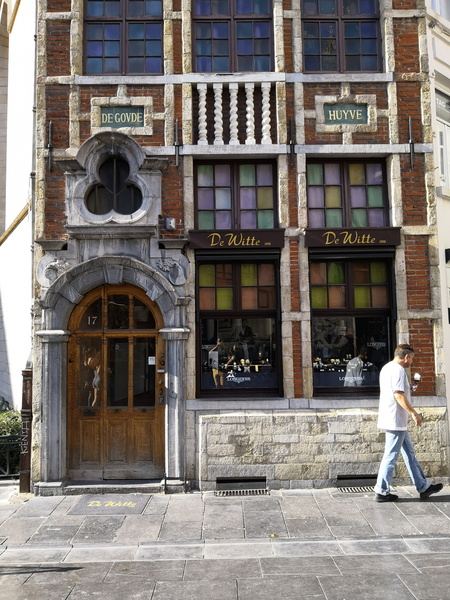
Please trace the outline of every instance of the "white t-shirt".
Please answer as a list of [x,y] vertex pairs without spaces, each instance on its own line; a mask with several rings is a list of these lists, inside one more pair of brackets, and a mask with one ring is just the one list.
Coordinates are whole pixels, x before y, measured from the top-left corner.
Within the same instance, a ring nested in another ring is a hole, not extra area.
[[384,366],[380,372],[380,392],[378,426],[379,429],[393,430],[406,430],[408,421],[409,414],[395,399],[394,392],[398,391],[403,392],[409,401],[411,400],[410,395],[410,385],[404,368],[395,361],[391,361]]

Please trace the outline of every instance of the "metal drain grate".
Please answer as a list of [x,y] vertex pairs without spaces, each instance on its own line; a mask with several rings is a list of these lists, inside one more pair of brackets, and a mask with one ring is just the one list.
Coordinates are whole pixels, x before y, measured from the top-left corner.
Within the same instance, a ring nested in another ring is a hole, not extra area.
[[355,487],[340,487],[338,488],[341,493],[352,493],[373,492],[373,487],[371,486],[359,486]]
[[214,493],[215,496],[242,496],[263,495],[268,495],[270,492],[266,489],[239,489],[237,490],[216,490]]

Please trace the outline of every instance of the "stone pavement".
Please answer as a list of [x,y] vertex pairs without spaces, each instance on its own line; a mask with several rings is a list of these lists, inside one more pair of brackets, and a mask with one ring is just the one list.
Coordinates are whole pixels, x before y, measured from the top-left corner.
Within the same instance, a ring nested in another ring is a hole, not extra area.
[[305,600],[450,600],[450,488],[446,486],[442,492],[426,501],[420,501],[414,489],[409,487],[396,488],[400,498],[396,504],[376,504],[370,492],[343,492],[336,489],[272,491],[264,496],[215,496],[212,492],[170,495],[132,494],[85,496],[34,497],[17,495],[17,488],[0,486],[0,599],[5,600],[223,600],[263,600],[275,598]]

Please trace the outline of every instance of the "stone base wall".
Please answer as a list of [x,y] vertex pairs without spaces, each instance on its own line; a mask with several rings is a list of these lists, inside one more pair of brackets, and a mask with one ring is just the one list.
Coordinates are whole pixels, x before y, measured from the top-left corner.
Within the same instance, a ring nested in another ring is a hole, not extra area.
[[[205,414],[197,413],[198,441],[198,479],[201,490],[215,490],[217,478],[230,477],[266,477],[269,488],[273,489],[326,487],[335,485],[338,477],[344,475],[376,475],[384,447],[384,432],[377,429],[377,410],[352,410],[306,411],[266,411]],[[411,425],[410,434],[419,460],[428,478],[448,478],[448,435],[445,408],[421,408],[425,423],[418,429]],[[398,484],[410,482],[404,463],[399,459],[395,478]]]

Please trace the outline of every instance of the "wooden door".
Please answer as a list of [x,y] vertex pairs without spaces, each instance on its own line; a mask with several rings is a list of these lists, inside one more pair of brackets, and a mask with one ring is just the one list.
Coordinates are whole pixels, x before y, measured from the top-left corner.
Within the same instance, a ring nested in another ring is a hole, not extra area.
[[158,334],[159,326],[156,310],[145,294],[130,286],[105,286],[88,295],[73,314],[69,326],[73,332],[69,344],[68,439],[68,476],[72,479],[88,480],[101,479],[152,479],[164,476],[164,354],[163,343]]

